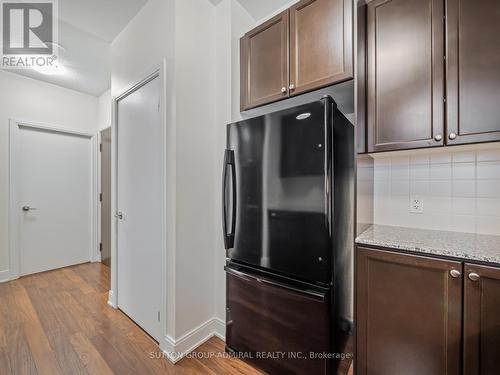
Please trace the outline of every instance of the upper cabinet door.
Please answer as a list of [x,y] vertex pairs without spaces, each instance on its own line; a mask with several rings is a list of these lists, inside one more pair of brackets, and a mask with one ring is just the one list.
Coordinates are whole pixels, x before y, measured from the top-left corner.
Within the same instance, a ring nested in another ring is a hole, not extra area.
[[500,366],[500,269],[496,268],[465,264],[464,319],[464,375],[498,374]]
[[335,83],[353,78],[352,17],[352,0],[302,0],[290,8],[290,95],[295,95]]
[[367,80],[368,107],[367,112],[368,134],[368,152],[436,146],[443,145],[444,103],[444,0],[374,0],[367,5],[367,59],[368,63]]
[[289,14],[287,10],[246,34],[240,41],[241,75],[241,111],[287,97],[288,93],[288,45],[289,23]]
[[500,2],[493,0],[447,0],[447,33],[448,37],[447,54],[447,122],[448,129],[447,144],[455,144],[494,141],[500,140],[500,48],[498,48],[498,37],[500,33]]

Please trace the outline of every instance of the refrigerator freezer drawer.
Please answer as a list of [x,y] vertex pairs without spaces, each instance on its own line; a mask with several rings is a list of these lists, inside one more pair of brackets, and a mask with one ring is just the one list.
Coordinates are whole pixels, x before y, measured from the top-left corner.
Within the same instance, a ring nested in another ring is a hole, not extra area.
[[242,358],[271,374],[303,374],[312,375],[329,373],[330,365],[326,354],[331,351],[330,300],[328,292],[324,293],[309,290],[305,290],[266,278],[226,268],[227,272],[227,313],[226,344],[229,350],[241,354]]

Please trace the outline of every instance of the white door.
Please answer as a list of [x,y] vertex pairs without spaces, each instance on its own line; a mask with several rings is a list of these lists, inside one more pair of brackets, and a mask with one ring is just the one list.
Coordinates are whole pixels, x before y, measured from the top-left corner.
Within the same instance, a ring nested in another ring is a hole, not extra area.
[[19,226],[19,266],[20,276],[90,261],[92,242],[92,167],[92,143],[89,137],[19,125],[15,125],[17,134],[16,141],[15,165],[16,181],[16,201],[13,207],[18,210]]
[[160,113],[160,78],[157,77],[117,101],[117,209],[123,217],[117,220],[117,249],[118,307],[130,317],[156,340],[160,342],[160,312],[162,300],[161,291],[162,233],[165,229],[162,221],[163,205],[162,178],[163,174],[162,151],[162,125]]

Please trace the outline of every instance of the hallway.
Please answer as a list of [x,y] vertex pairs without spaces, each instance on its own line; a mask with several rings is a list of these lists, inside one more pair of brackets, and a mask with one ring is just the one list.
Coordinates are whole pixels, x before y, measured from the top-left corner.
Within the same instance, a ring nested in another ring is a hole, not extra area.
[[58,374],[142,374],[258,374],[251,367],[236,359],[221,358],[215,354],[224,352],[224,343],[214,337],[196,350],[205,354],[198,359],[184,359],[174,366],[161,356],[156,343],[122,313],[107,306],[110,272],[108,267],[98,263],[80,265],[29,276],[0,285],[0,374],[45,374],[49,375]]

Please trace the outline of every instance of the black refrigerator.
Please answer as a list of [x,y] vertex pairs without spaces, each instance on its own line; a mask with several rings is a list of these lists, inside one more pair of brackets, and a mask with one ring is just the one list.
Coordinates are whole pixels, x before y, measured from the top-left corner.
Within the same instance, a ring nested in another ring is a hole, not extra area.
[[333,374],[346,356],[346,342],[351,342],[353,315],[354,180],[355,166],[354,127],[339,110],[331,97],[324,97],[315,102],[249,119],[228,125],[223,172],[223,234],[227,253],[226,276],[227,317],[226,324],[226,349],[272,374]]

